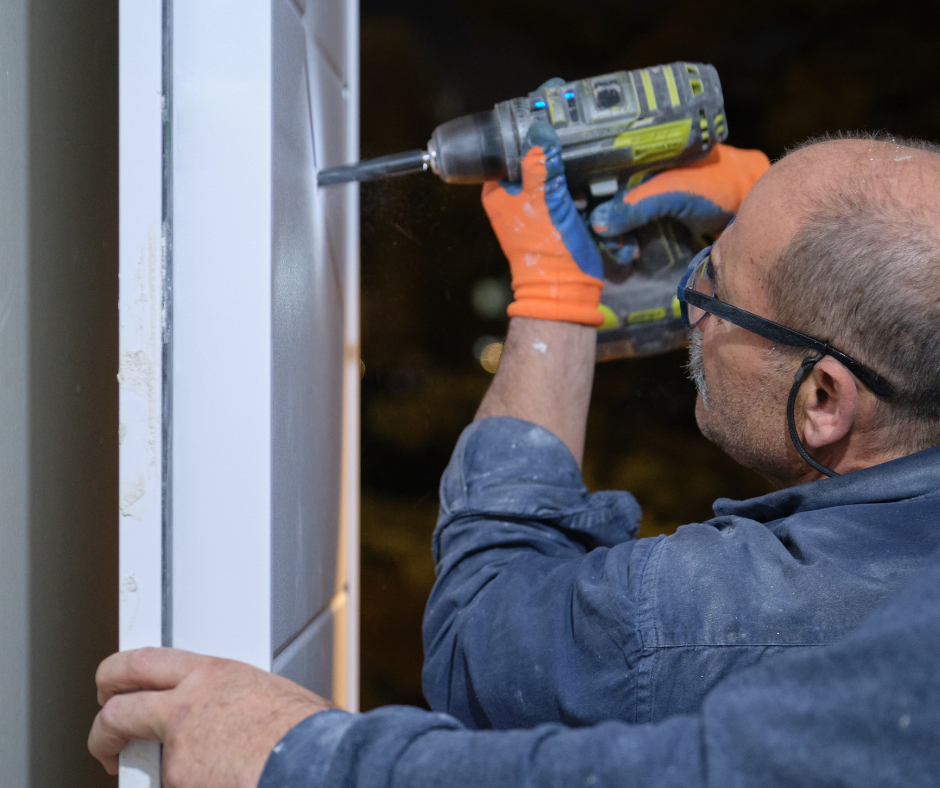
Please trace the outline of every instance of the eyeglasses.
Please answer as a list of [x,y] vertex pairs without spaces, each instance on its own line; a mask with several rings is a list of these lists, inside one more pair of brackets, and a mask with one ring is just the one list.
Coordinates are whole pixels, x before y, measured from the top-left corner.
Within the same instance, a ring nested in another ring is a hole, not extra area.
[[896,393],[895,388],[886,380],[854,359],[829,344],[724,302],[715,297],[710,254],[712,246],[708,246],[700,251],[691,262],[679,284],[677,293],[683,322],[687,328],[693,328],[709,313],[775,343],[814,350],[819,356],[829,355],[841,363],[874,394],[880,397],[891,397]]

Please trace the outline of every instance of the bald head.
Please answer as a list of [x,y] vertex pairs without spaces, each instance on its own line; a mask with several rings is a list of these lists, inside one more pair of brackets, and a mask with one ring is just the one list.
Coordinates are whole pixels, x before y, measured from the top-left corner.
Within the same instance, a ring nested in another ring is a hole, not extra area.
[[870,198],[890,198],[903,209],[916,211],[940,230],[940,146],[918,141],[907,141],[890,138],[864,137],[829,139],[809,142],[790,153],[776,165],[776,177],[789,182],[781,185],[794,195],[806,218],[810,219],[815,205],[820,201],[826,202],[862,192]]
[[903,221],[912,215],[917,215],[923,224],[934,226],[940,239],[940,146],[923,142],[868,136],[859,138],[811,139],[776,163],[751,190],[739,214],[739,220],[755,219],[749,228],[751,257],[764,269],[773,265],[800,229],[813,224],[821,213],[839,206],[865,202],[896,214],[893,218]]
[[881,404],[879,411],[885,433],[911,451],[940,443],[940,148],[925,143],[879,138],[839,139],[808,143],[775,164],[754,190],[754,204],[743,206],[763,214],[765,227],[759,262],[766,306],[776,321],[831,343],[894,383],[899,395]]

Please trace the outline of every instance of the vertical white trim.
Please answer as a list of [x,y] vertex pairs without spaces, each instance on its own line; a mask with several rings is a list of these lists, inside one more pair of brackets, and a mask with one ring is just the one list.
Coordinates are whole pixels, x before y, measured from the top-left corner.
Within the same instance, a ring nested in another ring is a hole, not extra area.
[[173,7],[173,139],[172,162],[173,206],[173,439],[172,488],[173,646],[239,660],[270,670],[271,663],[271,492],[272,262],[271,219],[272,147],[272,11],[270,3],[251,0],[186,0]]
[[[119,645],[122,650],[162,644],[162,533],[163,529],[162,474],[163,390],[163,261],[162,246],[163,146],[163,10],[161,0],[121,0],[119,8],[119,267],[120,275],[119,466],[120,548],[119,591]],[[120,788],[154,788],[159,785],[159,747],[152,742],[135,742],[121,754]]]
[[[344,308],[345,321],[343,455],[346,466],[344,470],[343,508],[346,514],[345,530],[348,586],[348,602],[346,636],[347,709],[358,712],[359,702],[359,639],[360,469],[360,263],[359,186],[355,184],[345,187],[347,197]],[[346,0],[347,7],[346,84],[347,129],[346,162],[356,162],[359,158],[359,7],[357,0]]]

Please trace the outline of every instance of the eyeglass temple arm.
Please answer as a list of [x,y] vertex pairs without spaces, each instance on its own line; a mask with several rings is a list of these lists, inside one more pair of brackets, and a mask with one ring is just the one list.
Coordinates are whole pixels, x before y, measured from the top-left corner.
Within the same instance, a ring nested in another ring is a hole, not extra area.
[[832,356],[850,371],[868,388],[879,397],[891,397],[896,393],[894,387],[879,375],[831,345],[799,332],[689,288],[684,291],[683,295],[686,302],[773,342],[793,347],[800,347],[814,350],[819,353]]

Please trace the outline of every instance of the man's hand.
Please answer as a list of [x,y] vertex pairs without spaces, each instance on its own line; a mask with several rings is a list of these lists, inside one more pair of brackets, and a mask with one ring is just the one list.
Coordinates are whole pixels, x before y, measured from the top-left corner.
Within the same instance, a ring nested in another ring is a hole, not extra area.
[[510,264],[515,301],[507,308],[511,319],[500,368],[475,417],[509,416],[533,422],[551,431],[567,445],[579,462],[583,453],[585,426],[593,376],[597,326],[604,322],[598,306],[603,285],[603,271],[599,250],[568,193],[557,133],[547,123],[537,122],[527,132],[522,185],[490,182],[483,187],[483,205]]
[[163,777],[168,788],[255,788],[270,752],[289,730],[311,715],[333,707],[329,702],[288,680],[239,662],[203,656],[175,649],[152,648],[117,653],[104,660],[97,670],[98,701],[103,707],[94,720],[87,747],[111,775],[118,773],[118,755],[130,739],[162,741],[163,745]]
[[526,136],[521,185],[492,181],[485,184],[482,197],[484,207],[503,250],[510,263],[515,300],[507,310],[510,317],[525,317],[595,326],[604,322],[598,306],[603,285],[603,270],[599,251],[568,193],[557,133],[548,123],[538,122],[532,124]]
[[671,218],[687,226],[694,234],[715,236],[721,232],[737,212],[746,194],[770,165],[767,155],[757,150],[743,150],[718,143],[705,159],[689,165],[664,171],[638,186],[622,190],[610,200],[596,207],[591,214],[591,226],[618,261],[625,264],[632,262],[639,254],[638,245],[630,233],[656,219]]

